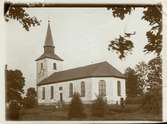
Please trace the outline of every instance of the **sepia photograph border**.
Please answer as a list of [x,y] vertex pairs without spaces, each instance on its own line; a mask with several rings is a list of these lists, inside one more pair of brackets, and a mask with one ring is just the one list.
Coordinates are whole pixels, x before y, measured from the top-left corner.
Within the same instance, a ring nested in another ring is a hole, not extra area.
[[[56,2],[50,3],[52,4],[46,2],[48,1],[40,0],[23,0],[25,1],[20,0],[16,0],[12,3],[17,6],[28,7],[66,7],[72,8],[75,7],[107,7],[105,8],[115,5],[115,6],[124,5],[137,6],[139,7],[144,5],[151,6],[156,4],[161,5],[162,5],[163,13],[162,12],[163,26],[162,24],[163,29],[162,34],[163,34],[162,47],[162,74],[162,80],[163,98],[162,96],[163,106],[162,114],[163,118],[162,121],[165,122],[167,121],[167,103],[167,99],[166,95],[167,91],[167,52],[167,22],[167,1],[165,0],[133,0],[133,4],[130,0],[97,0],[97,2],[96,2],[92,0],[88,0],[91,2],[87,3],[84,3],[84,0],[56,0]],[[2,5],[1,14],[0,26],[4,28],[0,29],[1,38],[0,36],[0,54],[1,58],[0,63],[0,78],[1,82],[0,93],[1,98],[0,103],[0,123],[4,124],[13,123],[31,123],[41,124],[46,123],[51,123],[49,124],[56,123],[58,124],[63,123],[67,123],[72,124],[77,123],[75,124],[82,123],[132,123],[156,123],[156,121],[106,121],[6,121],[5,116],[5,75],[4,73],[6,61],[6,55],[7,47],[5,41],[6,34],[5,33],[5,27],[4,25],[5,23],[3,14],[4,4],[7,1],[14,1],[12,0],[6,0],[0,2],[1,7]],[[27,6],[26,2],[30,2],[29,6]],[[36,3],[39,2],[41,3]]]

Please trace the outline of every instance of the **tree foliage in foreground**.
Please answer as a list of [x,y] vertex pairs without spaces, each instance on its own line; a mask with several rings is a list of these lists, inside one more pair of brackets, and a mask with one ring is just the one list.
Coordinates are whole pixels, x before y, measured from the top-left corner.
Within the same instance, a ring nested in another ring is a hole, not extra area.
[[113,51],[114,49],[118,55],[119,53],[119,58],[121,59],[125,57],[127,54],[131,52],[133,47],[134,47],[133,44],[133,42],[129,39],[130,35],[132,34],[129,34],[129,36],[122,36],[120,35],[118,39],[117,37],[114,41],[113,39],[109,45],[109,51],[111,46]]
[[5,20],[8,21],[11,19],[16,20],[20,23],[21,23],[21,24],[25,30],[29,31],[29,29],[33,26],[40,25],[40,21],[34,16],[32,17],[27,13],[25,8],[17,6],[13,6],[8,4],[5,4],[5,11],[4,9],[5,13],[4,11],[5,16]]
[[6,85],[6,119],[9,120],[18,120],[19,118],[19,111],[21,107],[22,103],[23,100],[22,95],[24,92],[23,88],[25,84],[25,80],[21,71],[19,70],[5,70],[6,76],[6,83],[5,81]]
[[22,96],[21,96],[24,92],[23,88],[25,84],[25,80],[21,71],[19,70],[13,70],[15,71],[11,70],[6,70],[6,98],[7,102],[10,102],[11,100],[15,100],[19,102],[23,101],[22,100]]
[[[144,52],[149,53],[154,53],[158,56],[160,55],[162,48],[162,7],[158,5],[154,5],[156,6],[149,7],[145,6],[143,9],[143,17],[142,15],[141,19],[147,21],[151,27],[151,29],[150,30],[146,32],[147,39],[147,43],[144,47]],[[119,57],[120,59],[124,58],[127,53],[131,52],[131,48],[130,50],[129,46],[132,46],[133,42],[125,39],[125,36],[121,36],[126,40],[122,41],[127,44],[128,44],[127,47],[121,47],[123,46],[121,42],[117,42],[119,41],[116,39],[111,41],[111,42],[109,45],[109,47],[116,51],[116,52],[120,54]],[[132,14],[130,13],[136,9],[133,7],[127,6],[123,6],[125,7],[114,7],[110,8],[112,9],[113,16],[116,17],[121,18],[119,19],[123,20],[127,14]],[[117,44],[117,49],[115,49],[115,44]]]

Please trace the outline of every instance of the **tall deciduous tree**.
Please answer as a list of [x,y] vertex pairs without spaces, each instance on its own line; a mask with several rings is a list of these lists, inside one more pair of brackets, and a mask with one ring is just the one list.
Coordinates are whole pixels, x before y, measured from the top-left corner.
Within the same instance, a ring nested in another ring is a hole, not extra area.
[[6,107],[6,119],[13,120],[17,120],[19,119],[19,115],[20,105],[22,105],[22,95],[24,92],[23,88],[24,86],[25,80],[21,71],[19,70],[6,70],[8,69],[5,70],[6,76],[6,83],[5,81],[6,85],[6,105],[10,105]]
[[161,113],[162,113],[162,61],[160,57],[157,57],[153,59],[148,62],[148,67],[149,71],[148,76],[148,81],[147,79],[148,83],[149,81],[150,87],[144,98],[143,109],[145,112],[158,113],[156,114]]
[[136,65],[135,69],[137,77],[138,84],[137,88],[138,86],[138,94],[142,95],[146,92],[149,87],[148,77],[147,76],[149,72],[148,67],[148,65],[144,62],[140,62]]
[[24,92],[23,88],[25,84],[25,80],[21,71],[19,70],[13,70],[15,71],[11,70],[6,70],[6,98],[7,102],[10,102],[11,100],[15,100],[19,102],[21,102],[22,98],[22,96],[21,96]]
[[133,97],[137,95],[137,82],[138,84],[137,80],[137,76],[135,70],[129,67],[125,70],[126,82],[126,92],[128,97]]
[[148,66],[149,72],[147,78],[148,76],[148,81],[150,85],[150,89],[152,89],[157,88],[162,86],[162,61],[160,57],[157,57],[153,59],[148,62]]

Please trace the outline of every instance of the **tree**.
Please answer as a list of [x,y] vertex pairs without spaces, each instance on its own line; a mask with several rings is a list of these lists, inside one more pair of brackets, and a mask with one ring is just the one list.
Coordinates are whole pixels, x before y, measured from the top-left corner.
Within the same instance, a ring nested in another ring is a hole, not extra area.
[[21,96],[24,92],[24,90],[23,89],[25,80],[21,71],[19,70],[6,70],[8,69],[5,70],[6,78],[6,105],[8,105],[10,106],[6,108],[6,118],[10,120],[18,120],[19,118],[19,111],[22,104],[22,96]]
[[155,57],[157,58],[154,58],[148,62],[149,73],[148,74],[148,81],[150,85],[150,87],[146,97],[145,98],[145,102],[144,107],[143,109],[148,112],[157,113],[161,113],[162,111],[162,61],[160,57]]
[[13,70],[15,71],[11,70],[6,70],[6,98],[7,102],[10,102],[11,100],[15,100],[20,103],[21,103],[22,97],[23,96],[21,96],[24,92],[23,88],[25,84],[25,80],[21,71],[19,70]]
[[80,98],[80,94],[78,93],[74,93],[70,104],[69,106],[69,110],[68,115],[69,119],[74,118],[84,118],[86,116],[84,112],[84,107],[82,102]]
[[126,92],[128,97],[132,97],[137,95],[137,82],[138,84],[137,80],[137,76],[135,70],[129,67],[125,70],[126,82]]
[[5,20],[8,21],[11,19],[16,20],[20,23],[22,24],[23,28],[25,28],[28,32],[30,28],[30,27],[38,25],[40,25],[40,22],[36,17],[32,16],[34,17],[29,17],[31,16],[27,13],[25,8],[18,6],[13,6],[13,5],[9,3],[5,3],[4,10]]
[[162,87],[162,61],[160,57],[155,57],[157,58],[154,58],[148,62],[148,66],[149,72],[147,78],[148,76],[148,81],[150,85],[150,90],[155,89],[153,88],[158,88]]
[[104,117],[106,111],[107,101],[106,102],[102,96],[98,96],[97,98],[92,105],[91,112],[93,116],[100,117]]
[[148,77],[147,76],[149,72],[148,67],[148,66],[145,62],[141,61],[143,62],[139,62],[136,66],[135,69],[137,77],[138,84],[137,87],[138,89],[137,90],[139,95],[142,95],[147,92],[147,91],[149,87]]
[[127,54],[127,53],[131,52],[133,47],[134,47],[132,41],[130,40],[129,39],[130,36],[127,36],[125,33],[126,37],[125,35],[124,37],[120,35],[118,39],[117,37],[114,41],[113,39],[109,45],[109,51],[111,46],[112,50],[116,50],[116,54],[117,52],[119,54],[119,58],[121,59],[125,57]]
[[[140,18],[146,21],[150,23],[148,24],[153,27],[148,31],[146,33],[147,38],[148,42],[144,47],[144,52],[149,53],[151,52],[157,54],[157,56],[159,56],[161,52],[162,46],[162,8],[160,5],[157,5],[153,6],[148,6],[150,7],[145,6],[143,10],[143,17]],[[121,59],[128,53],[126,52],[130,52],[132,50],[128,47],[130,46],[132,46],[133,42],[128,40],[124,40],[124,44],[128,44],[127,47],[122,47],[122,43],[117,41],[117,39],[114,40],[110,42],[109,47],[116,51],[116,53],[120,54],[119,57]],[[114,17],[117,17],[123,20],[127,14],[131,14],[131,12],[135,10],[135,7],[127,6],[124,6],[120,7],[112,7],[112,13]],[[117,42],[117,49],[112,45],[114,41],[116,44]],[[124,37],[124,38],[121,39],[125,39],[125,35],[120,37]],[[123,56],[120,56],[121,55]]]
[[30,108],[34,107],[37,103],[36,98],[37,94],[35,90],[35,88],[31,87],[27,89],[26,97],[24,99],[24,105],[26,108]]
[[147,92],[146,92],[142,95],[144,96],[143,100],[143,103],[141,107],[142,108],[144,112],[154,113],[158,114],[162,112],[162,61],[160,57],[156,57],[149,61],[148,64],[142,63],[141,63],[138,65],[137,66],[138,78],[140,82],[140,87],[142,85],[146,87],[147,87]]

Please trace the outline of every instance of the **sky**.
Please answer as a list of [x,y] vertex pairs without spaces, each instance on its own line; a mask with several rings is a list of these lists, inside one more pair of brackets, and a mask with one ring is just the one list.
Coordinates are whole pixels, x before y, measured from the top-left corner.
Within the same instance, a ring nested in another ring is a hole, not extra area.
[[[146,62],[155,57],[155,55],[149,54],[145,54],[143,51],[144,46],[147,42],[147,39],[144,33],[150,29],[148,22],[141,20],[142,14],[142,7],[137,9],[129,15],[127,15],[125,19],[121,20],[112,16],[112,10],[107,10],[103,8],[84,9],[76,8],[72,9],[62,8],[31,8],[26,11],[32,16],[34,16],[41,20],[41,25],[30,28],[30,31],[26,31],[18,21],[11,20],[5,24],[6,40],[6,54],[8,69],[19,69],[22,71],[25,78],[25,88],[32,87],[36,86],[36,60],[43,52],[43,47],[45,39],[48,24],[48,20],[50,20],[52,34],[54,42],[55,48],[55,53],[60,56],[63,60],[63,66],[64,70],[68,69],[100,62],[107,61],[123,73],[128,66],[134,68],[137,63],[141,61],[145,61]],[[134,47],[132,51],[132,54],[128,54],[125,59],[121,60],[119,58],[115,51],[108,51],[108,45],[112,39],[113,40],[126,32],[132,32],[136,31],[136,35],[132,36],[131,39],[134,43]]]

